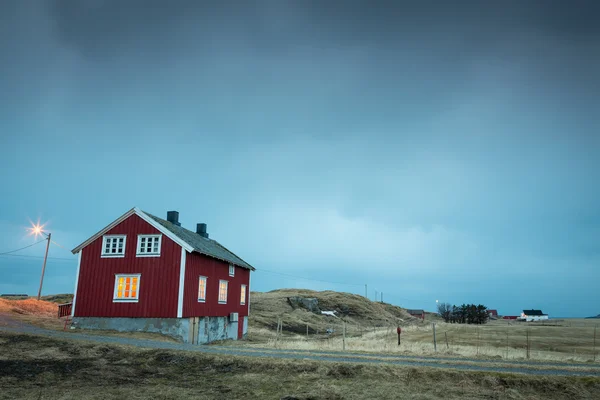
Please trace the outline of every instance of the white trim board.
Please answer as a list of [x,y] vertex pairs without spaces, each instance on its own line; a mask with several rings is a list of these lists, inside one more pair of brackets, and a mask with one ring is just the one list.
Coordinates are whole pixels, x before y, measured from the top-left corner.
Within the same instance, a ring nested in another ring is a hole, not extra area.
[[77,296],[78,282],[79,278],[81,261],[82,255],[83,250],[81,250],[78,255],[78,260],[77,267],[75,284],[73,300],[72,301],[72,308],[71,317],[74,317],[75,312],[76,300]]
[[186,256],[186,251],[182,246],[181,253],[179,282],[178,303],[177,314],[177,318],[182,318],[183,311],[184,289],[185,278]]
[[111,229],[131,216],[135,214],[137,215],[164,235],[166,236],[186,250],[186,251],[191,252],[195,249],[187,243],[140,210],[136,207],[134,207],[115,220],[72,250],[72,254],[76,254],[99,237],[103,235]]

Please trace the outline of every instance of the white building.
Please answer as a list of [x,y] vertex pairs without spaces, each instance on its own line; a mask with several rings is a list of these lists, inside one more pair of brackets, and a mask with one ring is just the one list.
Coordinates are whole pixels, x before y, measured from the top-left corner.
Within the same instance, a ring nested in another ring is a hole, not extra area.
[[516,318],[519,320],[528,322],[535,321],[548,320],[548,314],[544,314],[541,310],[537,310],[531,309],[529,310],[523,310],[520,317]]

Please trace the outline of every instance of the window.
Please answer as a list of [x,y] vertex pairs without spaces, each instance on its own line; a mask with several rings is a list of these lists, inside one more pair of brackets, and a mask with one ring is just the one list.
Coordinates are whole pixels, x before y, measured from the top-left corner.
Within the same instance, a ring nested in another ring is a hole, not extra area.
[[235,273],[235,266],[230,264],[229,267],[229,276],[232,276],[233,277]]
[[137,251],[136,255],[139,256],[153,257],[160,256],[161,241],[162,235],[138,235]]
[[115,302],[137,302],[139,298],[139,294],[140,274],[134,275],[115,275],[115,284],[113,300]]
[[124,257],[125,253],[126,235],[108,235],[103,237],[103,241],[101,257]]
[[246,303],[246,285],[241,285],[241,290],[240,303],[241,305],[245,305]]
[[226,304],[227,300],[228,284],[228,282],[224,280],[220,280],[219,283],[219,291],[218,302],[222,304]]
[[201,276],[199,278],[198,301],[203,303],[206,299],[206,293],[207,277]]

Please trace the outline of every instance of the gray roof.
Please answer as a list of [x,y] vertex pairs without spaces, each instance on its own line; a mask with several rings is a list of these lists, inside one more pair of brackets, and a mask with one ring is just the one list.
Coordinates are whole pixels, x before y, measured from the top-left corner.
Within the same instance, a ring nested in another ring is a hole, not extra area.
[[420,309],[407,309],[406,311],[410,314],[415,314],[420,315],[424,313],[424,310]]
[[256,269],[216,241],[202,236],[194,232],[157,217],[144,211],[147,216],[151,218],[188,244],[197,252],[216,259],[222,260],[240,267],[252,270]]

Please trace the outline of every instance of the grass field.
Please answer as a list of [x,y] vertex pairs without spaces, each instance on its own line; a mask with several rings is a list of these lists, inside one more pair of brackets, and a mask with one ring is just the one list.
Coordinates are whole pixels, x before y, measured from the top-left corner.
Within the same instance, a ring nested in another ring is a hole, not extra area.
[[449,371],[434,369],[388,366],[369,366],[328,362],[278,360],[242,357],[212,356],[182,351],[150,350],[123,346],[66,341],[44,337],[0,332],[0,399],[97,399],[116,398],[139,399],[248,399],[363,399],[367,398],[388,399],[567,399],[591,399],[600,396],[600,378],[582,377],[535,377],[505,374]]
[[378,327],[369,328],[346,325],[346,340],[343,339],[343,327],[341,321],[334,321],[329,324],[336,331],[331,335],[302,335],[284,331],[278,338],[274,331],[261,328],[256,328],[250,331],[249,346],[264,346],[288,349],[323,350],[336,350],[363,351],[383,353],[426,354],[437,354],[517,360],[525,359],[551,361],[600,362],[599,349],[600,337],[594,338],[597,320],[583,320],[552,321],[548,324],[494,321],[484,325],[463,325],[436,323],[437,352],[434,348],[433,339],[433,330],[431,325],[414,325],[402,327],[401,346],[397,344],[396,328],[392,326],[384,328]]
[[[263,293],[252,293],[252,305],[248,340],[228,344],[233,345],[271,347],[290,349],[338,351],[344,350],[383,353],[398,353],[410,355],[442,355],[517,360],[599,362],[600,333],[597,329],[599,319],[582,319],[550,320],[544,323],[530,323],[501,320],[492,321],[484,325],[468,325],[448,324],[430,315],[425,322],[408,316],[405,311],[396,306],[373,302],[361,296],[328,291],[318,292],[303,290],[287,289]],[[25,322],[52,329],[63,329],[63,322],[57,319],[57,304],[50,301],[62,302],[69,299],[69,295],[49,296],[48,301],[0,299],[0,314],[4,313]],[[347,310],[346,339],[343,339],[343,324],[340,318],[325,317],[305,310],[291,307],[287,300],[287,296],[316,297],[324,310]],[[90,330],[90,334],[113,335],[173,341],[164,335],[145,333],[124,333]],[[396,325],[402,325],[402,345],[397,346]],[[436,322],[437,351],[434,351],[432,322]],[[282,335],[276,335],[277,319],[282,321]],[[325,334],[330,329],[333,334]]]

